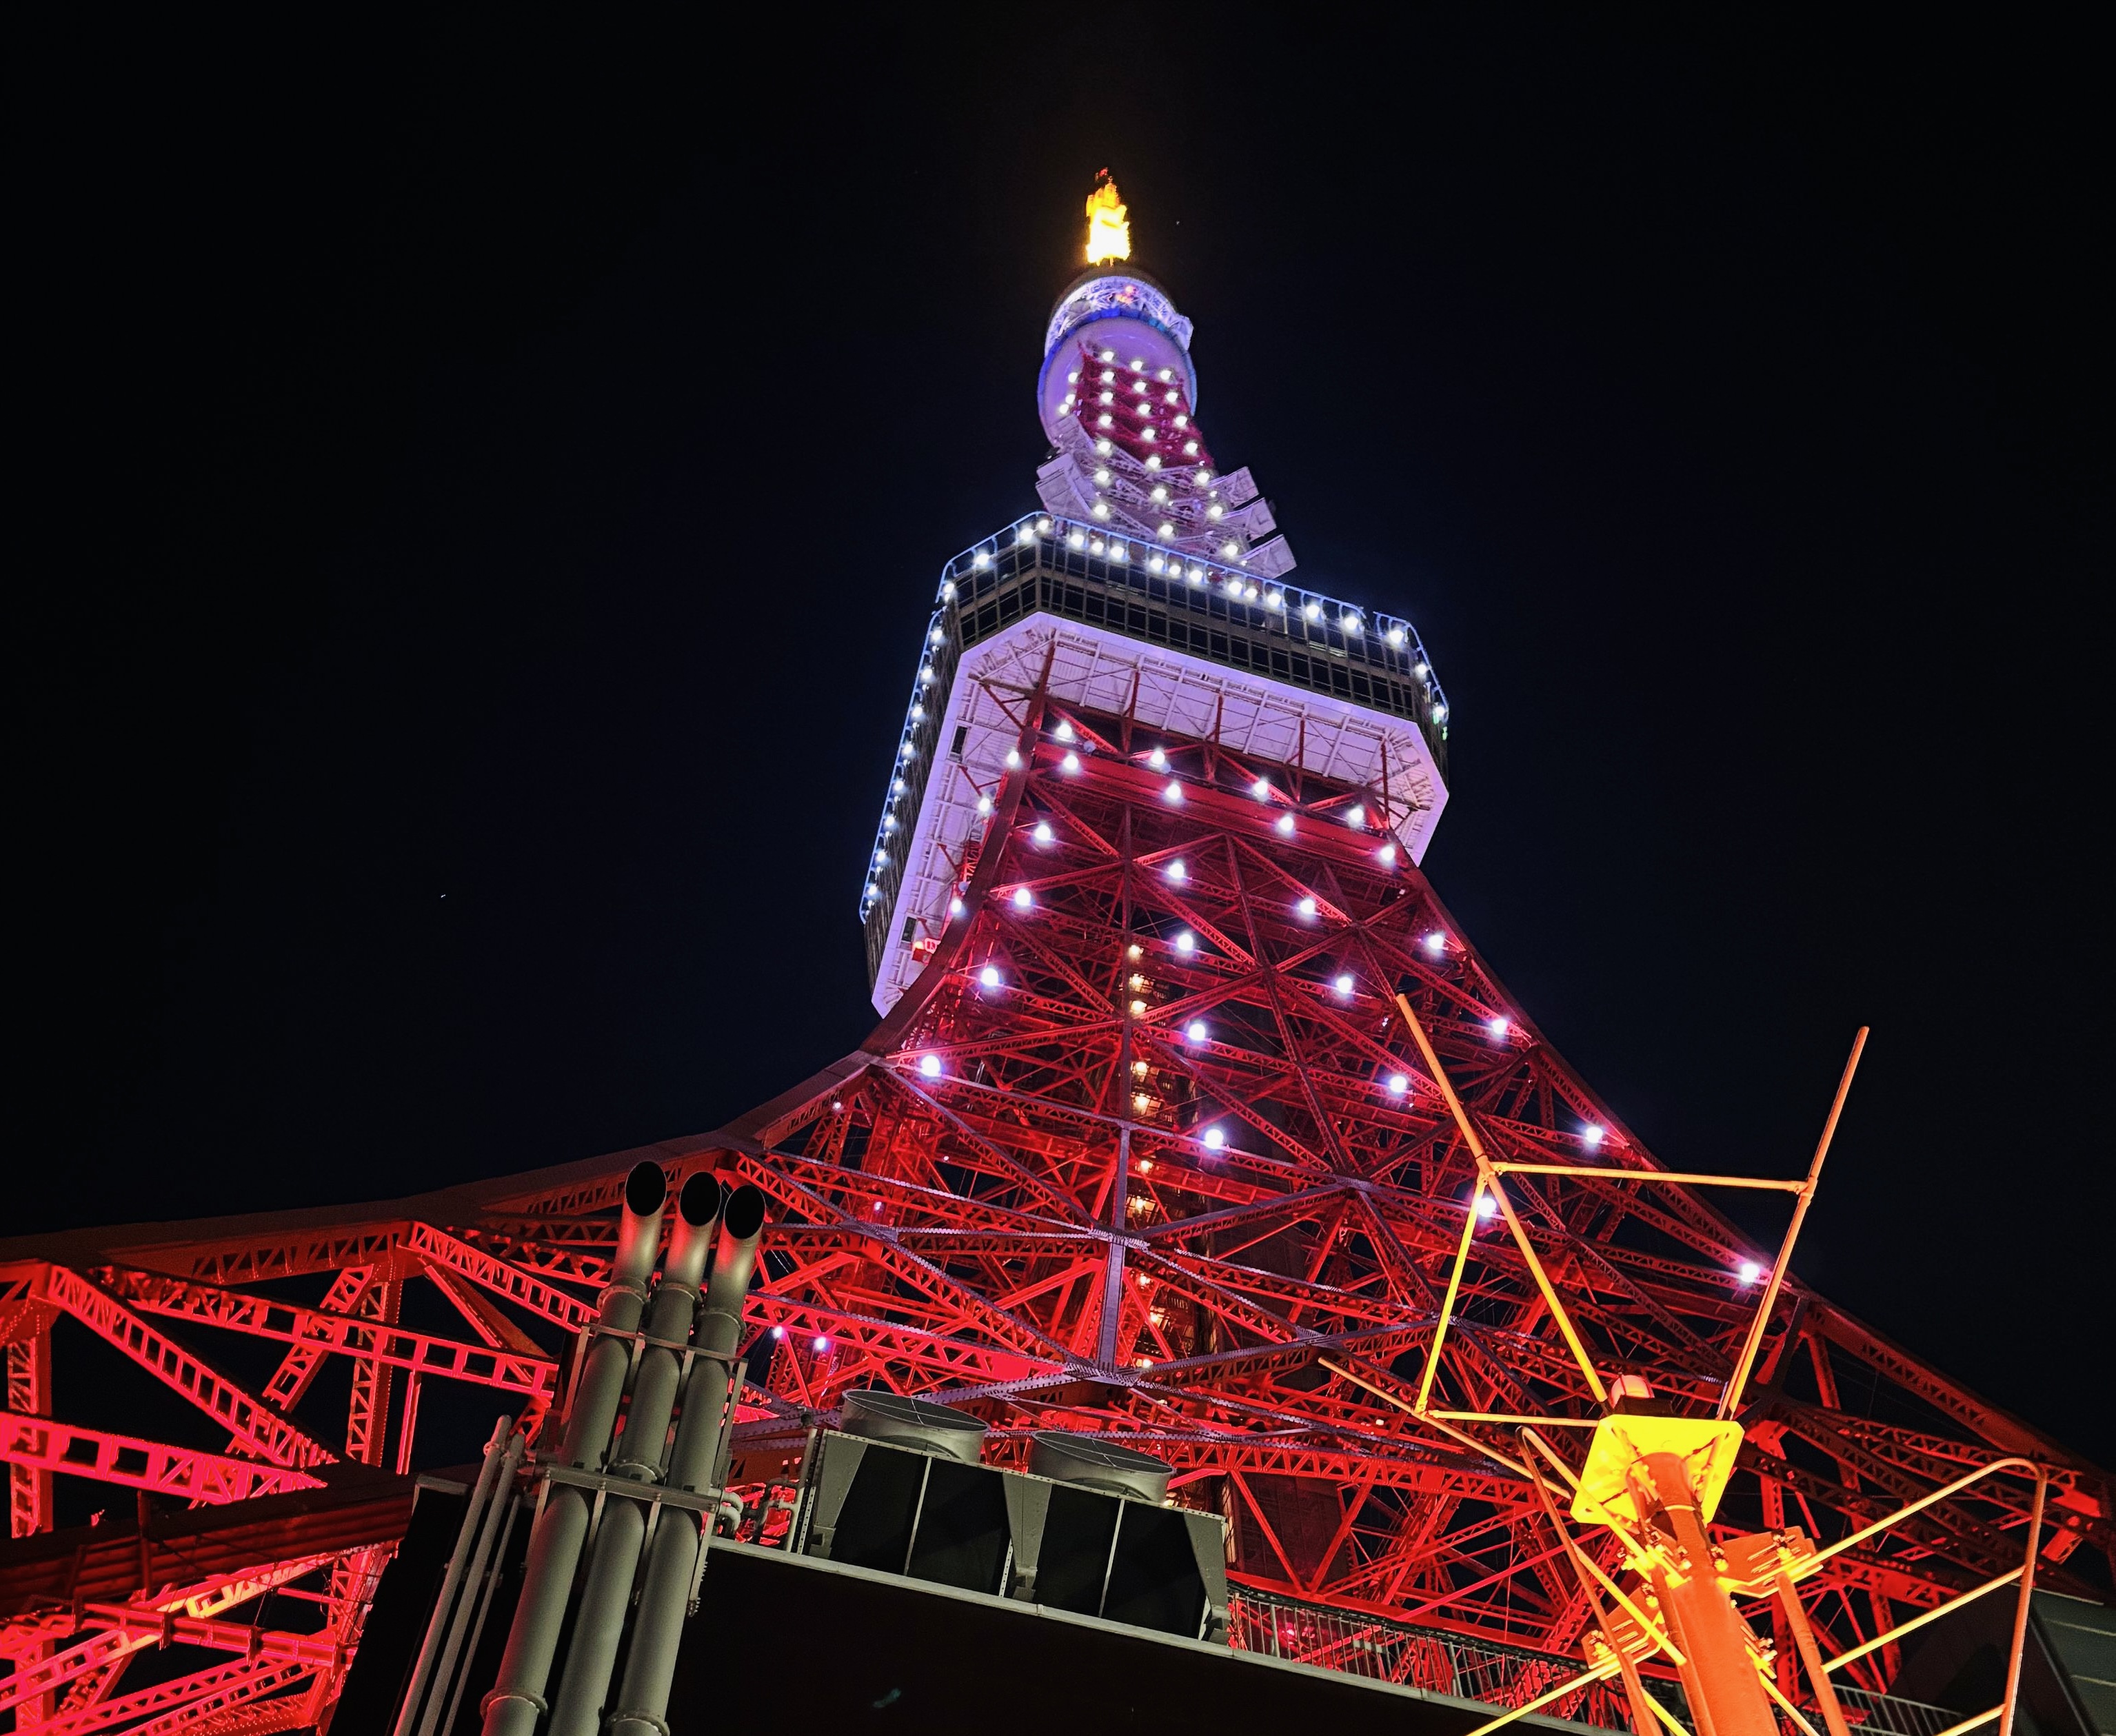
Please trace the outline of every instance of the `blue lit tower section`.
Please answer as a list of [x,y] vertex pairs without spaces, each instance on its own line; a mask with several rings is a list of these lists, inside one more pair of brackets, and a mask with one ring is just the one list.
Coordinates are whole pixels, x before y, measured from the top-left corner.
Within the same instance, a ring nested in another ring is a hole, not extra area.
[[[889,790],[859,899],[876,1008],[889,1013],[957,921],[1024,749],[1028,717],[1047,706],[1111,719],[1113,735],[1142,742],[1142,758],[1313,793],[1299,821],[1350,824],[1368,832],[1387,861],[1421,861],[1446,800],[1447,701],[1411,622],[1289,583],[1295,557],[1246,468],[1222,471],[1198,422],[1192,324],[1146,274],[1104,259],[1066,287],[1049,319],[1037,406],[1053,450],[1036,475],[1041,507],[945,564],[918,663]],[[1097,200],[1115,218],[1120,260],[1129,244],[1111,186]],[[1205,746],[1203,759],[1175,751],[1183,742]]]

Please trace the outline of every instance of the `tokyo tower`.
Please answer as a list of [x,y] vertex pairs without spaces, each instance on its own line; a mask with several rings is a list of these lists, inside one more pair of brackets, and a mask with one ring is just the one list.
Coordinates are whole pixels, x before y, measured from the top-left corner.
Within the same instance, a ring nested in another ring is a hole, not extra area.
[[[12,1534],[0,1569],[0,1715],[39,1732],[686,1729],[683,1674],[640,1688],[662,1537],[681,1535],[679,1571],[710,1590],[729,1558],[816,1554],[815,1453],[879,1394],[944,1404],[982,1429],[975,1463],[1028,1477],[1046,1440],[1082,1436],[1161,1465],[1167,1505],[1224,1536],[1225,1614],[1195,1629],[1221,1649],[1617,1729],[1941,1736],[1945,1683],[1903,1675],[1953,1601],[2011,1619],[2014,1587],[2100,1613],[2116,1562],[2111,1478],[1830,1303],[1714,1206],[1716,1181],[1664,1166],[1554,1050],[1451,916],[1419,868],[1448,801],[1449,708],[1432,659],[1410,621],[1308,589],[1257,482],[1215,454],[1201,420],[1191,323],[1130,255],[1126,209],[1106,178],[1088,204],[1087,269],[1059,296],[1044,334],[1036,406],[1051,445],[1030,511],[945,563],[917,650],[890,781],[857,899],[879,1022],[860,1049],[711,1134],[375,1206],[67,1233],[0,1243]],[[1658,1545],[1644,1484],[1595,1493],[1598,1444],[1619,1419],[1689,1454],[1700,1505]],[[1709,1555],[1765,1722],[1723,1710],[1703,1630],[1679,1595]],[[502,1421],[481,1468],[436,1465],[419,1424],[442,1389]],[[627,1477],[660,1500],[612,1578],[604,1656],[591,1610]],[[441,1490],[453,1508],[414,1618],[389,1593]],[[74,1423],[87,1384],[136,1395],[127,1430]],[[2038,1613],[2063,1692],[2087,1692]],[[1815,1191],[1778,1183],[1796,1218]]]

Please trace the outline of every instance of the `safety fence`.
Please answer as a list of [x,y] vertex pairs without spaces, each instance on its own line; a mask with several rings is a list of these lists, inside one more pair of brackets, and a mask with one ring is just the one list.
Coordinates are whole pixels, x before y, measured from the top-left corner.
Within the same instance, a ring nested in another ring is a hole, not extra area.
[[[1230,1599],[1230,1640],[1234,1648],[1383,1682],[1477,1700],[1502,1709],[1520,1706],[1580,1670],[1583,1660],[1470,1639],[1459,1634],[1240,1588]],[[1878,1736],[1939,1736],[1962,1717],[1957,1711],[1838,1684],[1836,1691],[1851,1727]],[[1544,1708],[1543,1715],[1614,1731],[1629,1731],[1631,1722],[1619,1684],[1595,1682]],[[1690,1725],[1686,1696],[1677,1682],[1651,1679],[1648,1689],[1686,1728]],[[1810,1722],[1820,1728],[1820,1715],[1810,1711]]]
[[[1230,1600],[1230,1639],[1235,1648],[1384,1682],[1479,1700],[1503,1708],[1521,1704],[1580,1671],[1582,1660],[1469,1639],[1464,1636],[1242,1589]],[[1606,1683],[1590,1683],[1545,1709],[1548,1715],[1614,1730],[1629,1728],[1621,1699]]]

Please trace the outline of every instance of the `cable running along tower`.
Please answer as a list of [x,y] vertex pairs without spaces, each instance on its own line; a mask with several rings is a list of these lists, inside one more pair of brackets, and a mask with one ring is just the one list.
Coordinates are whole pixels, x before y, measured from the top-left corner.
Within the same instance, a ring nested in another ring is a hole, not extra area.
[[[415,1475],[466,1455],[435,1433],[435,1397],[519,1423],[494,1432],[487,1484],[546,1476],[541,1502],[463,1559],[490,1581],[458,1648],[487,1659],[452,1729],[501,1671],[489,1730],[590,1728],[640,1674],[623,1579],[672,1524],[780,1545],[807,1435],[861,1389],[936,1398],[983,1421],[987,1463],[1026,1466],[1038,1430],[1088,1434],[1163,1463],[1175,1504],[1225,1522],[1230,1643],[1515,1707],[1713,1736],[1881,1728],[1920,1617],[1964,1593],[2018,1584],[2102,1601],[2116,1550],[2108,1477],[1831,1304],[1711,1206],[1713,1180],[1667,1169],[1544,1041],[1419,870],[1448,798],[1447,700],[1409,621],[1309,589],[1249,471],[1222,465],[1202,425],[1190,323],[1129,255],[1125,209],[1106,180],[1089,202],[1088,269],[1060,296],[1045,334],[1036,406],[1051,444],[1032,511],[945,565],[920,645],[884,808],[857,898],[880,1022],[861,1049],[714,1134],[383,1206],[66,1234],[0,1245],[12,1534],[0,1582],[0,1705],[23,1730],[282,1731],[327,1724],[357,1665],[378,1576],[409,1535]],[[621,1477],[667,1493],[623,1542],[605,1649],[568,1679],[557,1612],[580,1640]],[[516,1574],[536,1532],[573,1525],[582,1588],[555,1591],[544,1666],[499,1642],[536,1626]],[[738,1234],[703,1176],[738,1192],[751,1287],[687,1341],[710,1234]],[[673,1235],[655,1311],[642,1312],[664,1218]],[[707,1402],[728,1427],[683,1446]],[[416,1632],[375,1704],[394,1705]]]

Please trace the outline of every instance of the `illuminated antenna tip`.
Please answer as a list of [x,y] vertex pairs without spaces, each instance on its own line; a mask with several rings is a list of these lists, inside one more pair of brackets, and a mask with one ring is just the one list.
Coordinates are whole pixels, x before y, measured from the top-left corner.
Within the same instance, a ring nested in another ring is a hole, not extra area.
[[1116,184],[1106,169],[1086,204],[1088,229],[1084,259],[1090,265],[1129,259],[1130,247],[1127,206],[1122,202]]

